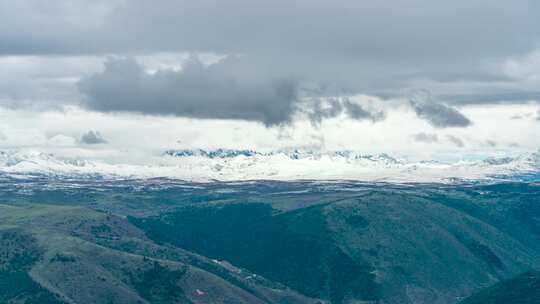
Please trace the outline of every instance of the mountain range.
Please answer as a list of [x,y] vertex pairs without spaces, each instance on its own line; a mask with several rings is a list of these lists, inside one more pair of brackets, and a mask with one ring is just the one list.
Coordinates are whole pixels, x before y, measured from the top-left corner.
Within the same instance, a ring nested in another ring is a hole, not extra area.
[[409,161],[404,158],[393,157],[387,154],[364,154],[351,151],[339,151],[327,152],[294,150],[289,151],[260,152],[249,150],[238,150],[218,149],[212,150],[191,149],[187,150],[168,150],[144,163],[117,162],[113,163],[97,160],[61,157],[37,151],[0,151],[0,172],[4,174],[19,175],[38,175],[72,177],[107,178],[167,178],[195,181],[273,180],[351,180],[405,182],[440,182],[526,180],[537,175],[540,170],[540,152],[528,153],[513,157],[506,156],[497,158],[489,157],[478,160],[464,160],[452,162],[444,162],[436,160],[418,161]]

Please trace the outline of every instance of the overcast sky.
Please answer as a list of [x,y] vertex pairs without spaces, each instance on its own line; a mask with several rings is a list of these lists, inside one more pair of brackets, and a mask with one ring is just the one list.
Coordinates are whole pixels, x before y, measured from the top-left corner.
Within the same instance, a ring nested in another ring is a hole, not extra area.
[[[540,25],[540,2],[533,0],[498,1],[478,0],[433,1],[425,0],[366,1],[362,0],[277,0],[269,1],[247,0],[150,1],[134,0],[0,0],[0,149],[29,148],[46,149],[61,153],[112,157],[127,151],[132,154],[157,153],[162,149],[179,147],[275,149],[297,147],[337,150],[342,149],[430,156],[457,152],[461,155],[537,150],[540,146]],[[133,134],[141,134],[147,141],[142,144]]]

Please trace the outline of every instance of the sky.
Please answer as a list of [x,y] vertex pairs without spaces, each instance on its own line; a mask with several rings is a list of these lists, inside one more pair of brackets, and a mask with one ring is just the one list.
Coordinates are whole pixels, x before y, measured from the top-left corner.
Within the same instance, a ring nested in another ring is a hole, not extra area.
[[146,1],[138,0],[0,0],[0,149],[36,149],[67,156],[105,159],[110,161],[143,160],[150,155],[158,155],[167,149],[215,148],[267,150],[291,149],[352,150],[368,153],[390,153],[425,159],[440,157],[460,158],[518,153],[540,150],[540,63],[540,2],[533,0],[498,1],[476,0],[437,1],[429,0],[397,0],[381,3],[363,0],[272,0],[187,1],[179,0]]

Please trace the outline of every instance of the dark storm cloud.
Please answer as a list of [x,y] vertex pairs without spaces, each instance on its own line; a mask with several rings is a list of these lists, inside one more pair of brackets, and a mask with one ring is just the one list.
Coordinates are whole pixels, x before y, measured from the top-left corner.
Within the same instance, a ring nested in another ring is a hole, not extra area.
[[421,90],[412,94],[409,99],[411,105],[418,117],[425,120],[433,126],[437,128],[462,127],[469,127],[472,123],[470,120],[456,109],[442,103],[437,102],[431,97],[431,93],[425,90]]
[[425,119],[427,121],[432,125],[437,128],[460,127],[466,127],[471,125],[471,121],[457,110],[443,104],[437,103],[412,103],[414,109],[419,118]]
[[79,84],[80,91],[85,95],[85,105],[90,109],[106,112],[133,112],[158,115],[173,115],[196,118],[235,119],[261,122],[268,126],[286,123],[290,121],[295,109],[297,98],[297,83],[291,79],[284,79],[263,81],[237,78],[222,70],[221,63],[205,67],[198,59],[192,59],[184,65],[182,71],[160,70],[152,74],[148,73],[134,59],[110,59],[106,63],[104,72],[82,79]]
[[446,135],[447,139],[456,146],[460,148],[464,147],[465,145],[462,139],[459,138],[455,136],[451,135]]
[[315,125],[319,125],[324,119],[333,118],[343,114],[354,120],[368,120],[372,122],[380,121],[385,119],[385,112],[379,111],[367,110],[359,104],[352,101],[346,97],[340,98],[311,98],[304,102],[303,102],[301,107],[303,112],[307,113],[309,120]]
[[384,113],[376,111],[369,111],[346,98],[322,98],[308,97],[301,101],[299,97],[297,81],[291,78],[281,79],[243,78],[239,72],[243,67],[231,68],[236,59],[228,59],[206,66],[194,57],[184,64],[181,71],[167,70],[159,70],[150,74],[132,58],[112,58],[107,61],[103,72],[83,79],[78,84],[80,90],[84,95],[84,105],[93,110],[107,112],[132,112],[159,115],[174,115],[183,117],[209,119],[234,119],[261,122],[267,126],[286,124],[290,122],[295,114],[299,112],[306,113],[313,123],[317,125],[324,119],[335,117],[344,113],[352,119],[378,121],[384,119]]
[[80,141],[81,143],[86,144],[92,145],[93,144],[103,144],[107,143],[107,139],[106,141],[102,136],[100,132],[91,130],[81,136]]
[[420,133],[418,133],[413,136],[415,140],[415,141],[425,143],[435,143],[439,141],[438,136],[435,134],[430,134],[422,132]]
[[386,119],[385,113],[381,111],[369,111],[365,109],[357,103],[352,102],[347,98],[344,99],[343,104],[345,111],[350,118],[357,120],[372,120],[370,121],[375,122]]

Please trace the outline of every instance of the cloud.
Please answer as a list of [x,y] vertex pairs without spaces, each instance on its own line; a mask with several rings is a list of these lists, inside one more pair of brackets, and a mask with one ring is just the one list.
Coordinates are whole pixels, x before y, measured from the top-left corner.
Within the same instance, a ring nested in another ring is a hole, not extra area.
[[[72,146],[76,144],[76,139],[72,137],[61,134],[59,134],[52,137],[47,142],[55,146]],[[99,133],[95,134],[90,134],[91,130],[89,133],[83,135],[83,137],[88,137],[85,139],[89,140],[88,136],[89,137],[93,136],[94,138],[92,139],[96,140],[98,139]]]
[[143,67],[132,58],[110,59],[106,62],[104,71],[81,80],[78,85],[80,90],[85,96],[84,105],[93,110],[105,112],[132,112],[157,115],[174,115],[184,117],[208,119],[235,119],[261,122],[268,126],[282,124],[290,122],[297,102],[297,85],[293,79],[255,80],[237,77],[224,67],[228,63],[219,63],[206,67],[197,59],[192,59],[183,65],[182,71],[166,70],[159,70],[151,74],[145,71]]
[[509,57],[517,57],[534,51],[540,39],[540,3],[535,0],[519,0],[494,4],[488,0],[460,0],[443,3],[415,0],[406,0],[382,4],[364,0],[338,0],[330,2],[321,0],[278,0],[261,3],[247,0],[220,1],[216,0],[188,1],[164,0],[157,4],[146,1],[99,0],[95,1],[71,0],[55,0],[45,5],[36,0],[5,0],[0,3],[0,54],[11,55],[66,56],[115,54],[126,55],[166,52],[207,53],[226,55],[241,55],[238,60],[245,77],[273,79],[295,78],[305,82],[333,86],[353,95],[357,93],[381,96],[397,96],[401,90],[419,86],[414,82],[430,80],[437,86],[455,82],[464,89],[453,94],[475,94],[464,82],[495,83],[502,73],[493,66]]
[[[359,57],[392,58],[397,62],[402,58],[425,58],[426,62],[434,57],[461,58],[468,56],[488,57],[515,52],[534,44],[532,38],[538,37],[538,3],[533,0],[517,0],[512,3],[497,3],[487,0],[464,1],[458,0],[451,3],[432,3],[424,1],[410,0],[381,4],[363,0],[358,1],[338,0],[331,3],[321,0],[277,0],[259,4],[248,0],[232,0],[224,2],[218,0],[188,1],[164,0],[157,5],[141,0],[126,1],[114,0],[107,1],[55,0],[46,6],[37,1],[3,0],[0,9],[3,25],[0,35],[3,53],[82,53],[140,51],[173,49],[236,53],[273,52],[281,50],[313,54],[324,52],[349,56],[357,53]],[[455,23],[456,16],[460,17],[463,22]]]
[[[491,93],[461,94],[448,94],[441,97],[452,101],[452,104],[459,105],[478,105],[501,104],[518,104],[536,102],[536,103],[540,102],[540,92],[536,91],[530,91],[526,89],[513,89],[509,91],[503,88],[502,92],[494,93],[492,92],[501,90],[499,87],[500,83],[495,82],[490,85],[486,85]],[[506,83],[510,83],[514,86],[517,84],[511,80],[506,80]]]
[[84,74],[98,72],[102,63],[102,59],[91,56],[66,57],[60,56],[0,56],[0,105],[11,108],[31,108],[41,110],[56,110],[68,103],[74,103],[81,98],[74,83]]
[[333,97],[327,98],[320,98],[312,97],[303,101],[300,107],[302,112],[306,113],[313,125],[318,126],[325,119],[333,118],[343,114],[352,119],[360,121],[364,120],[368,120],[374,123],[385,119],[386,115],[383,111],[369,110],[365,108],[357,102],[352,101],[350,98],[344,97],[337,98]]
[[227,119],[253,121],[262,123],[266,126],[284,125],[291,122],[295,113],[304,112],[314,124],[320,124],[322,120],[344,114],[355,120],[370,120],[374,122],[384,119],[385,115],[380,111],[371,111],[345,97],[339,98],[300,97],[297,81],[291,78],[279,79],[272,79],[261,77],[245,77],[235,58],[228,58],[206,67],[198,58],[192,58],[185,63],[180,71],[163,69],[149,74],[134,58],[110,58],[105,64],[104,71],[82,79],[78,84],[79,89],[84,96],[84,105],[90,109],[103,112],[131,112],[154,115],[166,115],[202,119]]
[[419,142],[428,143],[435,143],[439,140],[437,135],[435,134],[431,134],[420,132],[422,133],[418,133],[413,136],[415,140],[415,141]]
[[446,137],[451,143],[460,148],[464,147],[465,145],[463,141],[459,138],[455,136],[451,135],[447,135]]
[[350,118],[357,120],[366,120],[364,119],[370,120],[373,122],[384,120],[386,115],[383,111],[371,111],[364,109],[360,104],[351,102],[348,98],[344,98],[343,104],[345,111]]
[[[395,118],[408,117],[393,101],[412,88],[429,88],[434,94],[427,100],[414,100],[409,104],[418,117],[436,128],[467,127],[474,123],[467,131],[478,132],[468,137],[468,145],[484,143],[487,138],[473,139],[484,133],[492,117],[473,114],[475,108],[489,108],[493,103],[515,104],[540,99],[538,71],[535,59],[528,55],[538,52],[540,37],[540,1],[524,0],[494,2],[487,0],[437,2],[417,0],[408,0],[379,3],[365,0],[351,1],[296,0],[290,1],[209,0],[191,1],[164,0],[157,3],[140,0],[52,0],[44,4],[38,0],[0,0],[0,105],[16,108],[26,104],[44,104],[45,110],[64,109],[63,105],[81,102],[86,109],[107,113],[125,112],[203,119],[244,120],[270,126],[286,126],[299,114],[307,116],[316,127],[326,119],[336,117],[375,122],[388,118],[389,124],[378,124],[357,134],[372,132],[382,139],[377,145],[382,147]],[[350,101],[360,94],[388,99],[383,111],[372,110],[367,104]],[[181,61],[191,54],[226,58],[209,66],[193,58],[183,65]],[[427,130],[424,123],[411,118],[411,134]],[[306,87],[320,90],[306,97]],[[172,62],[157,55],[174,54]],[[109,59],[102,70],[103,59],[109,56],[120,56]],[[500,67],[511,58],[510,67]],[[439,135],[441,144],[447,141],[444,135]],[[79,130],[85,131],[95,125],[91,124]],[[509,141],[497,137],[501,144]]]
[[516,115],[513,115],[509,118],[512,120],[520,120],[524,118],[523,116],[519,114],[514,114]]
[[492,140],[487,140],[486,143],[487,146],[490,147],[496,147],[498,145],[496,141]]
[[537,112],[529,112],[527,113],[517,114],[510,116],[510,119],[513,120],[525,120],[523,119],[531,120],[535,120],[540,121],[540,110],[537,110]]
[[93,131],[91,130],[81,136],[80,141],[81,143],[89,145],[100,144],[104,144],[108,142],[106,141],[98,131]]
[[457,110],[447,105],[433,101],[430,91],[421,90],[414,93],[409,99],[410,104],[419,118],[424,119],[433,126],[437,128],[442,128],[457,127],[461,128],[470,126],[472,123],[469,119]]

